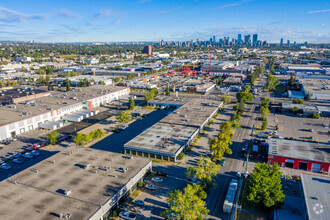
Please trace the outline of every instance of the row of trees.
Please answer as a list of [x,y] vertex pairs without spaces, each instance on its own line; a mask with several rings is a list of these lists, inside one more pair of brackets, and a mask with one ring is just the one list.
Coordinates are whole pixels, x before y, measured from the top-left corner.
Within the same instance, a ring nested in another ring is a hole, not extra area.
[[157,88],[152,88],[149,92],[145,92],[144,97],[145,101],[148,101],[154,99],[156,95],[157,96],[159,93],[159,92]]
[[14,81],[9,81],[9,80],[5,82],[1,81],[0,82],[0,88],[5,87],[15,86],[18,85],[18,82]]
[[215,178],[221,165],[218,165],[214,162],[208,157],[201,157],[196,166],[188,166],[186,173],[188,179],[195,179],[201,182],[198,184],[188,184],[186,188],[183,189],[183,191],[179,190],[174,191],[169,193],[169,197],[167,197],[167,201],[170,207],[166,210],[161,213],[161,216],[170,219],[182,219],[186,220],[195,219],[203,219],[204,215],[208,214],[209,210],[205,207],[206,205],[205,200],[207,196],[206,190],[211,184],[215,184]]
[[259,67],[255,67],[257,68],[252,72],[247,71],[247,76],[248,74],[247,78],[253,86],[254,84],[254,82],[258,79],[259,79],[262,74],[265,70],[266,69],[262,66],[257,66]]
[[40,67],[38,71],[39,75],[49,75],[53,74],[53,68],[52,68],[48,66],[43,66],[41,67]]
[[268,73],[267,78],[266,84],[264,90],[267,91],[273,91],[277,88],[275,87],[280,84],[280,83],[277,78],[277,77],[271,74],[269,74]]
[[269,100],[270,102],[269,98],[266,97],[262,97],[262,103],[260,108],[260,112],[263,116],[267,116],[270,112],[269,107]]
[[74,141],[75,144],[80,146],[84,145],[84,144],[96,139],[103,137],[105,134],[105,132],[101,129],[98,129],[91,131],[90,134],[78,133],[77,134],[73,141]]

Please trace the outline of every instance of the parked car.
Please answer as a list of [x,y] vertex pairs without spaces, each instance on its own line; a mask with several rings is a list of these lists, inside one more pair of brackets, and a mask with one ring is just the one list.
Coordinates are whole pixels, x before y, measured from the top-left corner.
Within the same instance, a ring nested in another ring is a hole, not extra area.
[[134,200],[132,203],[137,205],[144,206],[144,201],[140,200]]
[[33,158],[33,154],[31,153],[26,153],[28,154],[24,154],[23,157],[30,159]]
[[31,152],[33,155],[34,156],[39,156],[40,154],[41,153],[37,150],[35,150]]
[[17,158],[12,161],[19,164],[22,164],[24,162],[23,159]]
[[199,185],[200,183],[200,181],[196,179],[188,179],[188,181],[187,182],[191,184],[195,184]]
[[239,170],[236,174],[236,177],[240,178],[241,176],[241,172]]
[[119,216],[124,219],[129,220],[135,220],[136,218],[136,214],[131,213],[126,211],[121,211],[123,212],[120,212]]
[[220,161],[220,165],[223,166],[224,166],[226,161],[224,159]]
[[20,152],[16,152],[13,156],[14,158],[18,158],[22,155],[21,154]]
[[162,179],[158,177],[154,177],[150,180],[154,182],[159,182],[159,183],[163,182],[163,179]]
[[164,177],[168,177],[168,174],[167,173],[158,171],[157,173],[156,171],[156,175],[159,176]]
[[157,188],[155,185],[151,184],[147,184],[146,187],[147,189],[154,190]]
[[119,133],[122,132],[118,129],[115,129],[113,130],[111,131],[115,133]]
[[0,167],[0,168],[6,170],[8,170],[12,167],[8,164],[2,164]]

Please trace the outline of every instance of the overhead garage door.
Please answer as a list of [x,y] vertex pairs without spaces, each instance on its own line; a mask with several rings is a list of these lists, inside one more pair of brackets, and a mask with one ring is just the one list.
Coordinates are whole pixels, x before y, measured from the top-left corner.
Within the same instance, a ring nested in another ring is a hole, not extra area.
[[294,160],[288,160],[287,158],[285,166],[289,168],[293,168],[294,166]]
[[312,171],[315,172],[320,172],[320,170],[321,164],[319,164],[313,163],[312,166]]

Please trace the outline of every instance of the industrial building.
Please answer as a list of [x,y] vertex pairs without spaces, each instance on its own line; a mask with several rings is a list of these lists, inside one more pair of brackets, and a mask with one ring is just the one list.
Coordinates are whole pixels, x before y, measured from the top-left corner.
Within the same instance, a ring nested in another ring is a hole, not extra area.
[[324,100],[330,100],[330,80],[324,79],[298,79],[300,85],[301,83],[301,90],[303,93],[305,95],[309,93],[311,98],[311,99]]
[[[72,88],[72,90],[67,92],[57,91],[51,92],[48,96],[44,96],[27,102],[18,103],[0,107],[0,115],[4,115],[0,119],[0,141],[8,139],[15,136],[41,127],[49,129],[53,127],[54,128],[60,127],[63,120],[74,121],[79,121],[98,112],[95,108],[107,104],[114,100],[118,100],[122,96],[129,95],[131,89],[122,87],[104,86],[99,85],[95,86],[80,88]],[[58,124],[54,127],[54,123]]]
[[157,123],[124,145],[125,153],[135,155],[142,156],[154,159],[161,159],[176,162],[179,155],[182,152],[186,149],[192,141],[219,110],[223,103],[218,101],[212,101],[205,99],[192,99],[161,120]]
[[31,167],[5,180],[0,183],[0,199],[3,203],[0,207],[1,218],[6,220],[15,219],[55,219],[66,218],[84,220],[82,219],[98,220],[107,218],[111,209],[115,208],[118,204],[136,189],[138,183],[143,181],[143,178],[151,172],[152,168],[152,160],[140,157],[135,158],[116,153],[88,148],[74,147],[70,148],[42,161]]
[[315,172],[328,172],[330,164],[330,145],[326,144],[315,143],[300,141],[283,139],[275,138],[270,138],[269,140],[268,159],[268,163],[272,164],[277,164],[282,167],[287,167],[297,169],[305,170]]
[[161,96],[161,95],[156,97],[152,100],[150,100],[146,103],[150,106],[152,106],[156,108],[163,108],[161,107],[170,108],[178,108],[190,101],[193,99],[185,96],[175,96],[177,97],[171,96]]
[[[85,75],[81,75],[79,76],[69,77],[70,82],[71,86],[72,86],[76,87],[80,85],[80,83],[86,80],[92,85],[96,84],[100,84],[100,82],[103,82],[105,86],[106,85],[111,85],[113,82],[111,77],[101,76]],[[63,82],[67,79],[65,78],[53,78],[51,82],[55,84],[59,84],[63,85]]]
[[310,220],[328,220],[330,215],[330,205],[329,201],[330,183],[330,178],[328,177],[318,176],[305,174],[301,174],[301,184],[303,195],[305,211],[305,219]]
[[46,96],[50,96],[50,92],[34,87],[19,87],[15,88],[5,89],[0,90],[0,104],[1,106],[18,103],[25,102],[36,99]]

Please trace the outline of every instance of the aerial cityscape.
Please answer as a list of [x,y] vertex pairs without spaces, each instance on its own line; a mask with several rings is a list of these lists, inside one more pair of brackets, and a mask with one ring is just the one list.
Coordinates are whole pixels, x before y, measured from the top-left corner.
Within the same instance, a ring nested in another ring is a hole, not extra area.
[[148,219],[213,220],[330,220],[330,28],[330,9],[328,1],[194,0],[135,0],[119,1],[109,0],[87,1],[18,0],[0,3],[0,219],[10,220],[25,219],[49,219],[98,220],[115,219],[138,220]]

